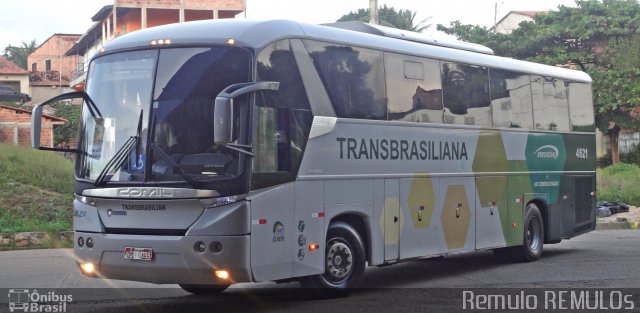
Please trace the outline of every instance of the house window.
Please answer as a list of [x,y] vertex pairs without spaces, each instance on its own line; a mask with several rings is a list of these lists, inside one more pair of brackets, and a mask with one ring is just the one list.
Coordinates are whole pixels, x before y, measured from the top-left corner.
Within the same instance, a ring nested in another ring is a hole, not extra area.
[[37,70],[37,63],[32,63],[31,67],[31,71],[34,72],[38,71]]
[[45,61],[45,68],[46,72],[50,72],[51,70],[51,60],[49,59]]

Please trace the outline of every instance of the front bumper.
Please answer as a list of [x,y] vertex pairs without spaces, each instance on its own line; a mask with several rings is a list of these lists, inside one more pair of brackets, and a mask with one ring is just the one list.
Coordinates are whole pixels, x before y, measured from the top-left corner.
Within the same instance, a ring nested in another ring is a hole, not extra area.
[[[228,236],[172,236],[128,235],[93,233],[76,231],[74,236],[75,248],[75,253],[78,263],[91,262],[95,265],[96,277],[147,282],[159,284],[195,284],[218,285],[251,281],[250,262],[250,235]],[[124,247],[153,248],[153,259],[149,261],[124,259]],[[93,248],[77,246],[78,237],[92,238],[94,243]],[[227,270],[231,277],[227,280],[221,280],[215,276],[214,270]],[[197,241],[203,241],[207,246],[204,252],[198,252],[193,248]],[[222,243],[222,250],[215,253],[211,247],[214,242]]]

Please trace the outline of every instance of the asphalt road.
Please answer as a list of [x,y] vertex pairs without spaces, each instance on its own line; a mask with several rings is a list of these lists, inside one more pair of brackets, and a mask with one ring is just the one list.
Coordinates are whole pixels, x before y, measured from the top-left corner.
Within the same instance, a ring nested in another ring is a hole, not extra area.
[[83,278],[74,264],[72,251],[67,249],[0,252],[0,312],[8,311],[8,298],[3,295],[11,289],[37,289],[41,295],[50,292],[73,295],[73,301],[65,306],[67,312],[303,312],[405,312],[462,311],[463,290],[475,290],[479,293],[542,293],[547,290],[575,290],[572,288],[593,288],[592,290],[621,290],[632,295],[636,312],[640,311],[640,230],[605,230],[593,232],[555,245],[546,245],[542,259],[532,263],[502,263],[494,258],[491,252],[481,252],[451,256],[437,260],[416,260],[381,268],[368,268],[362,286],[348,298],[317,300],[296,283],[282,284],[267,283],[234,285],[221,295],[208,297],[189,295],[175,286],[160,286],[151,284]]

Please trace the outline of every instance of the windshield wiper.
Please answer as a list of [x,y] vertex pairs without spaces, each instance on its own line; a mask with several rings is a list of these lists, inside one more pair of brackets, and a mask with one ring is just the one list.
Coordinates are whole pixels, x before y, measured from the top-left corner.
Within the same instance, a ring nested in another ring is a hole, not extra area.
[[136,163],[138,160],[138,144],[141,132],[142,119],[143,115],[143,110],[141,110],[139,116],[136,136],[131,136],[115,154],[109,161],[104,168],[100,173],[96,179],[94,183],[95,186],[99,186],[103,183],[107,176],[111,172],[122,164],[128,156],[129,152],[132,147],[136,147]]
[[163,159],[173,168],[171,169],[176,169],[181,177],[190,184],[194,188],[198,189],[199,183],[194,180],[187,174],[184,171],[180,165],[176,163],[174,159],[155,143],[150,143],[150,147]]
[[231,150],[237,151],[247,155],[251,157],[254,157],[255,155],[253,146],[231,143],[219,143],[218,145],[222,146]]
[[124,144],[116,153],[112,159],[108,162],[104,168],[100,173],[96,179],[94,185],[98,186],[102,184],[106,177],[113,169],[117,165],[119,166],[124,160],[127,157],[130,150],[136,144],[138,140],[138,136],[131,136]]

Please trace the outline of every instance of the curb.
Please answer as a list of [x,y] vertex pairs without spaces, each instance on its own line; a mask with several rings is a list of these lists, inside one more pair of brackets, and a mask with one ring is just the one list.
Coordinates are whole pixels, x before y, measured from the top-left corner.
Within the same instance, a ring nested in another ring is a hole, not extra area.
[[638,220],[629,221],[627,218],[617,218],[616,221],[596,221],[596,230],[602,230],[623,229],[640,229],[640,221]]
[[596,230],[606,230],[625,229],[630,229],[629,223],[625,222],[603,222],[601,223],[596,223]]
[[73,242],[74,231],[64,231],[62,232],[30,232],[8,233],[0,233],[0,250],[27,248],[33,248],[56,243],[69,244]]

